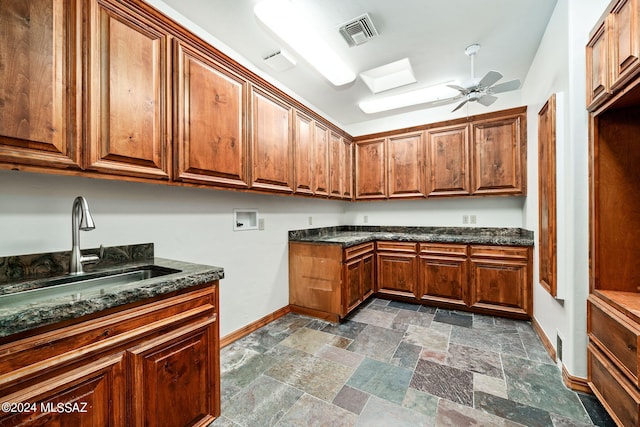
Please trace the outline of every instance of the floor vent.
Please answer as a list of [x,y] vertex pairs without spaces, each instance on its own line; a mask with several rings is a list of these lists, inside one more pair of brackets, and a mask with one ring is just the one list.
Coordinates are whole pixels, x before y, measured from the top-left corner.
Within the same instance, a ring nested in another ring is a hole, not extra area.
[[557,336],[557,342],[556,351],[557,361],[560,362],[562,361],[563,356],[562,351],[563,341],[559,334]]
[[341,34],[350,47],[363,44],[372,38],[376,37],[378,33],[368,13],[366,13],[345,23],[340,26],[339,30]]

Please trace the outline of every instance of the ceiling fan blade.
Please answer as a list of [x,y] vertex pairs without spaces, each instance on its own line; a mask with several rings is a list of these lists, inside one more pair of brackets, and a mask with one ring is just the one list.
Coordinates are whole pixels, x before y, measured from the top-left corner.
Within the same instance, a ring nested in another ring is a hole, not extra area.
[[453,89],[460,91],[463,95],[465,95],[469,93],[469,90],[465,88],[458,85],[451,84],[447,84],[446,86]]
[[467,103],[469,101],[466,99],[462,102],[453,110],[451,111],[453,112],[457,111],[459,109]]
[[488,106],[494,103],[498,98],[494,96],[487,94],[485,94],[477,99],[477,101],[481,104],[485,106]]
[[516,79],[517,80],[513,80],[496,85],[489,88],[489,91],[493,94],[505,92],[515,90],[519,88],[521,83],[520,80]]
[[502,74],[496,71],[489,71],[480,81],[478,84],[478,87],[486,88],[493,85],[494,84],[503,77]]

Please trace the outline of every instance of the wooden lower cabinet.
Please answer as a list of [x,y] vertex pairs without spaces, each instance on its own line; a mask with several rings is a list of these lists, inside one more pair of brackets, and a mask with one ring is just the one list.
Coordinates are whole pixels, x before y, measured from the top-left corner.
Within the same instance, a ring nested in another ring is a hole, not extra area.
[[469,305],[467,245],[443,244],[420,244],[419,263],[419,297],[421,301],[439,303],[463,308]]
[[640,324],[635,316],[630,318],[625,312],[619,310],[609,301],[591,293],[587,302],[587,329],[589,338],[588,355],[588,372],[589,386],[619,426],[640,425],[640,381],[639,377],[640,361],[638,354],[638,348],[640,344]]
[[526,247],[472,245],[445,243],[426,243],[387,241],[378,241],[367,243],[344,249],[339,244],[329,244],[298,242],[289,242],[289,277],[290,305],[293,311],[337,322],[357,307],[372,294],[386,298],[521,319],[529,319],[533,312],[532,289],[532,248]]
[[102,426],[166,426],[207,425],[220,414],[219,347],[217,282],[204,287],[144,304],[139,304],[111,314],[77,322],[0,345],[0,395],[3,401],[29,403],[32,410],[26,413],[24,406],[0,412],[0,426],[41,426],[45,425]]
[[469,251],[471,269],[470,292],[470,306],[482,312],[495,313],[501,312],[513,317],[527,318],[531,316],[533,303],[531,291],[532,275],[532,263],[531,248],[515,247],[483,246],[477,246],[471,245]]
[[295,312],[306,314],[336,322],[344,317],[372,294],[374,290],[375,273],[374,262],[374,243],[366,243],[344,249],[339,245],[293,242],[289,242],[289,299],[291,308]]
[[369,249],[364,255],[354,257],[345,261],[344,266],[344,284],[343,293],[345,296],[343,306],[343,313],[349,313],[370,296],[373,294],[375,278],[374,275],[374,260],[373,245],[367,245],[366,248]]
[[417,298],[417,286],[418,280],[417,269],[418,265],[417,258],[417,243],[395,242],[376,242],[377,282],[377,291],[379,294],[412,298]]

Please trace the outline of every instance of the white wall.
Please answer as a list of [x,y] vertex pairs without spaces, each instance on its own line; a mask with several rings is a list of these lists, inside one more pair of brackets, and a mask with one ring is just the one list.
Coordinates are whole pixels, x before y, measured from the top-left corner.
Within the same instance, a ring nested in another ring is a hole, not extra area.
[[529,190],[524,212],[524,226],[538,232],[537,113],[552,93],[560,92],[558,113],[557,146],[557,199],[558,245],[557,251],[559,300],[552,298],[539,284],[538,260],[536,252],[534,268],[534,315],[552,344],[556,345],[556,336],[560,335],[563,340],[563,362],[570,374],[580,377],[586,377],[586,299],[589,287],[588,276],[588,125],[585,104],[586,81],[585,50],[589,32],[608,4],[609,0],[559,0],[523,87],[523,98],[528,106],[528,174]]
[[362,202],[348,204],[345,208],[345,223],[357,225],[394,225],[417,226],[474,226],[462,224],[462,215],[476,215],[478,227],[522,227],[522,213],[524,197],[500,197],[484,198],[449,198],[422,200],[397,200]]
[[[54,176],[0,170],[0,256],[71,250],[71,206],[76,195],[85,195],[97,227],[94,231],[81,232],[81,248],[154,242],[156,256],[223,267],[226,273],[220,288],[221,332],[223,336],[283,307],[288,305],[288,258],[287,254],[288,230],[308,228],[308,217],[312,215],[313,227],[332,226],[342,224],[345,202],[272,195],[264,195],[206,189],[174,187],[163,185],[121,182],[76,177]],[[259,208],[259,214],[265,221],[265,231],[232,231],[233,208]]]

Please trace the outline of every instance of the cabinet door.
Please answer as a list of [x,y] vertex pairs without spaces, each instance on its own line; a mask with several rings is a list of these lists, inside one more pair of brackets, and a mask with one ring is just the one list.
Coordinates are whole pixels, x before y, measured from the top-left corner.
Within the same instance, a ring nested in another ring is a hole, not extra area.
[[106,426],[118,427],[126,425],[126,415],[124,358],[122,353],[91,362],[84,366],[41,381],[34,385],[2,398],[3,402],[28,402],[34,405],[29,412],[21,411],[10,413],[0,412],[0,426],[77,426],[81,427]]
[[460,125],[427,130],[426,149],[427,196],[451,195],[468,195],[470,191],[469,156],[469,125],[464,124]]
[[132,409],[130,426],[178,426],[198,424],[205,425],[219,415],[220,409],[217,403],[219,394],[219,378],[216,378],[218,370],[215,365],[220,363],[218,359],[217,323],[215,318],[210,318],[165,334],[147,341],[128,350],[129,354],[131,400],[130,404]]
[[586,51],[587,73],[587,105],[590,109],[595,107],[608,97],[610,93],[608,70],[608,50],[607,46],[608,38],[605,24],[603,23],[596,31],[587,45]]
[[314,195],[329,195],[329,142],[328,129],[318,123],[314,123],[314,129],[313,139],[314,143],[314,153],[313,157],[314,171],[313,175],[314,181]]
[[362,302],[362,292],[363,264],[361,258],[356,258],[345,263],[344,268],[344,288],[343,292],[344,296],[343,305],[344,303],[343,317],[356,307]]
[[611,89],[615,90],[635,75],[636,71],[640,68],[640,33],[639,31],[640,21],[638,0],[621,0],[612,11],[610,15],[609,35],[611,42],[611,54],[610,58],[612,71],[611,78]]
[[167,120],[167,35],[150,22],[111,2],[91,0],[87,33],[89,50],[88,69],[88,111],[86,149],[87,153],[86,166],[90,169],[108,173],[163,179],[169,179]]
[[362,300],[365,300],[374,293],[375,289],[375,281],[374,254],[373,252],[369,254],[362,257]]
[[539,243],[538,247],[539,261],[539,275],[540,283],[552,296],[557,297],[557,283],[556,279],[557,265],[557,254],[556,194],[556,98],[553,94],[538,113],[538,179]]
[[526,194],[526,137],[525,132],[526,126],[523,115],[508,117],[473,123],[472,160],[472,189],[474,194],[503,194],[522,195]]
[[288,192],[292,192],[292,155],[291,151],[292,143],[292,108],[280,100],[253,87],[252,100],[252,151],[251,155],[252,173],[252,187],[266,190]]
[[424,197],[424,149],[423,132],[413,134],[401,135],[388,138],[387,144],[388,156],[388,179],[389,189],[388,194],[390,198],[417,197]]
[[80,168],[81,112],[81,78],[79,69],[81,38],[80,29],[81,15],[80,0],[7,0],[0,5],[0,162],[25,164],[64,168]]
[[175,180],[235,187],[247,187],[246,170],[246,128],[244,122],[244,114],[246,106],[247,82],[220,65],[210,60],[207,55],[181,42],[175,42],[174,49],[177,71],[176,76],[177,97],[174,101],[177,113],[176,168]]
[[414,298],[417,298],[418,290],[418,266],[416,249],[416,245],[412,243],[396,242],[377,242],[377,257],[376,261],[377,275],[377,292],[384,294]]
[[466,307],[468,304],[468,289],[467,261],[465,257],[430,256],[421,255],[419,261],[419,279],[420,299],[424,301],[452,304],[457,306]]
[[295,163],[294,173],[295,179],[294,189],[296,193],[307,194],[313,194],[313,181],[312,177],[313,157],[313,130],[314,124],[312,120],[299,112],[295,113],[295,136],[294,141]]
[[330,169],[329,192],[330,196],[336,198],[342,198],[343,170],[343,163],[344,153],[342,141],[340,136],[334,132],[330,132],[329,139],[329,165]]
[[387,192],[386,188],[387,186],[386,182],[387,172],[385,166],[385,139],[379,139],[357,142],[355,146],[355,172],[356,176],[355,189],[355,199],[379,199],[386,198]]
[[511,315],[514,317],[527,318],[532,315],[530,249],[524,248],[471,246],[471,272],[470,305],[475,308],[484,309]]
[[347,140],[343,138],[343,172],[342,176],[343,180],[342,185],[342,194],[344,199],[352,199],[353,175],[353,164],[352,157],[353,159],[352,151],[353,149],[351,141]]

